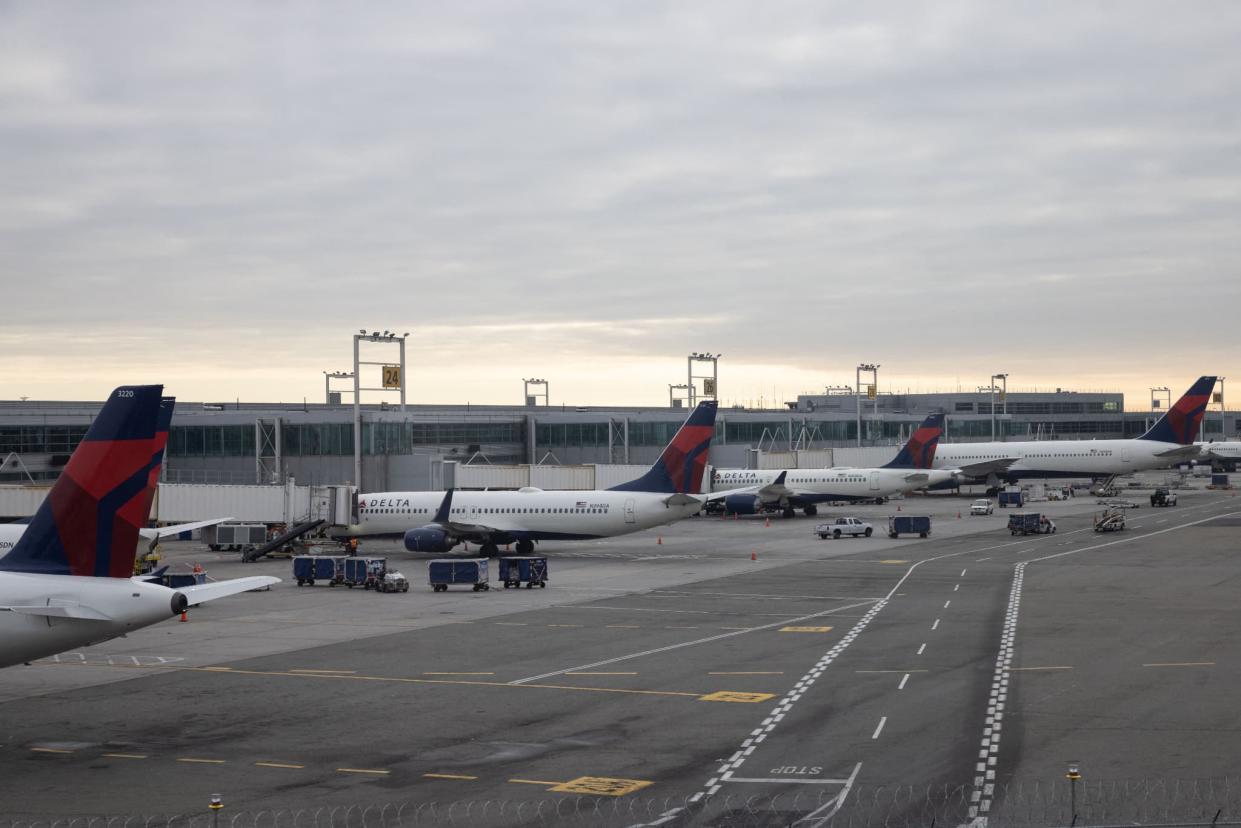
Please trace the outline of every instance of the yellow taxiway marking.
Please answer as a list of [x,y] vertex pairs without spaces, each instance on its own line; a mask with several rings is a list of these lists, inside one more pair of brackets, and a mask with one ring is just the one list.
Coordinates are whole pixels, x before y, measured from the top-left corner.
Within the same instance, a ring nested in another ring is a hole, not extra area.
[[469,775],[430,773],[424,773],[422,777],[426,778],[452,780],[476,780],[480,777]]
[[140,754],[114,753],[105,753],[101,755],[106,758],[131,759],[137,760],[148,758],[148,755]]
[[897,559],[887,559],[878,561],[878,563],[886,565],[895,565],[906,564],[910,562],[907,560]]
[[1160,663],[1146,663],[1141,666],[1145,667],[1183,667],[1206,666],[1215,666],[1216,662],[1182,662]]
[[231,672],[233,668],[221,666],[206,666],[208,667],[197,668],[204,671],[225,672]]
[[812,633],[823,633],[831,631],[834,628],[830,626],[787,626],[780,629],[779,632]]
[[550,791],[558,792],[617,797],[627,795],[654,784],[649,781],[629,779],[584,776],[553,786]]
[[554,787],[563,784],[562,782],[534,780],[515,778],[511,778],[506,781],[512,783],[538,785],[546,787]]
[[700,701],[725,702],[748,703],[758,703],[774,698],[776,694],[766,693],[757,693],[726,691],[720,691],[703,695],[698,697]]
[[638,672],[568,672],[563,675],[576,676],[627,676],[638,675]]
[[1055,671],[1072,670],[1073,666],[1038,666],[1036,667],[1026,667],[1010,668],[1011,671]]
[[269,762],[261,761],[255,761],[255,766],[272,768],[289,769],[303,769],[305,766],[301,764]]
[[34,747],[29,749],[34,752],[57,754],[73,754],[75,751],[68,749],[49,748],[39,747]]
[[746,676],[769,675],[783,675],[784,671],[735,671],[731,672],[708,672],[708,675],[727,676]]
[[184,763],[207,764],[225,764],[227,760],[215,759],[210,759],[186,757],[177,758],[176,761]]
[[341,766],[341,768],[336,768],[336,772],[369,775],[390,775],[390,770],[374,769],[347,768]]
[[496,674],[493,672],[424,672],[423,675],[432,676],[489,676]]
[[353,670],[308,669],[293,669],[289,672],[301,674],[309,674],[313,675],[317,674],[334,675],[349,675],[356,674],[357,671]]

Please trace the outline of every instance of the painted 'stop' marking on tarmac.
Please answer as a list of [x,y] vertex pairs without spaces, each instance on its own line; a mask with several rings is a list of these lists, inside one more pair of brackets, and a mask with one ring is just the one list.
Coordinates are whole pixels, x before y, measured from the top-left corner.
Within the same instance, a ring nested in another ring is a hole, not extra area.
[[574,666],[512,681],[511,685],[523,685],[571,672],[588,670],[632,659],[722,640],[756,631],[766,630],[787,625],[791,622],[800,622],[833,614],[873,603],[872,601],[865,601],[850,605],[847,605],[802,616],[755,627],[744,628],[739,630],[628,654],[587,664]]

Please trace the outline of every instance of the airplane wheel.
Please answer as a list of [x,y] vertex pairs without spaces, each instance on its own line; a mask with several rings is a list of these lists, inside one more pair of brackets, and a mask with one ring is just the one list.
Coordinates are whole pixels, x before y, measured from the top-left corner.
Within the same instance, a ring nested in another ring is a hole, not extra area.
[[530,555],[534,549],[534,545],[533,541],[527,539],[523,539],[516,542],[516,551],[521,555]]
[[807,505],[803,510],[804,515],[808,517],[812,517],[817,515],[817,507],[813,505]]

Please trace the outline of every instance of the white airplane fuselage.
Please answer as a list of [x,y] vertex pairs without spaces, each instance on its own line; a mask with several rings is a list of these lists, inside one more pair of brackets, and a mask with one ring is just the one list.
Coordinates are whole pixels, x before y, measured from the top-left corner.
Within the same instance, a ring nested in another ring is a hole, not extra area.
[[[177,591],[163,586],[120,579],[77,576],[0,573],[0,606],[16,608],[0,613],[0,667],[23,663],[64,651],[108,640],[172,617]],[[20,608],[32,608],[30,613]]]
[[[549,491],[526,489],[517,491],[454,491],[449,521],[454,524],[480,526],[518,539],[541,540],[581,540],[618,536],[666,524],[698,513],[702,507],[702,497],[675,495],[669,505],[669,494],[603,490],[579,491]],[[445,492],[386,492],[361,495],[359,499],[359,520],[350,533],[360,535],[394,535],[431,523],[445,496]],[[691,497],[688,503],[676,502]]]
[[727,469],[717,470],[712,477],[712,492],[719,492],[750,487],[762,487],[772,485],[781,473],[785,474],[783,485],[792,492],[792,499],[811,502],[817,499],[821,501],[878,498],[911,491],[953,480],[952,472],[929,469],[881,468],[835,468],[829,469],[748,470]]
[[1012,479],[1027,478],[1086,477],[1121,475],[1144,470],[1166,468],[1178,462],[1176,458],[1158,457],[1159,453],[1183,449],[1179,444],[1151,440],[1131,439],[1107,439],[1103,440],[1059,440],[940,444],[937,449],[933,464],[936,469],[947,469],[1016,457],[1017,461],[998,476]]

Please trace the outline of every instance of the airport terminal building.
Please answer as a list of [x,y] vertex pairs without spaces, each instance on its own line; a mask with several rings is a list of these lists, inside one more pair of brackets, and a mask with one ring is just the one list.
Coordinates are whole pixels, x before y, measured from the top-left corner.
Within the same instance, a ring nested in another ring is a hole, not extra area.
[[[1150,412],[1125,412],[1123,394],[1061,392],[1009,393],[1002,404],[987,393],[881,394],[873,400],[851,394],[804,395],[780,409],[720,408],[710,460],[714,466],[754,467],[759,452],[817,452],[843,466],[883,462],[929,412],[947,413],[947,443],[1000,439],[1101,439],[1139,436],[1155,418]],[[687,415],[677,408],[435,405],[409,405],[403,412],[385,404],[361,407],[362,490],[425,489],[445,486],[445,464],[494,465],[650,464]],[[272,483],[291,477],[304,486],[354,483],[354,411],[352,405],[178,402],[170,435],[165,472],[167,482],[239,484]],[[54,480],[100,407],[101,402],[0,401],[0,484]],[[1241,427],[1241,414],[1212,406],[1203,422],[1205,439],[1236,439]]]

